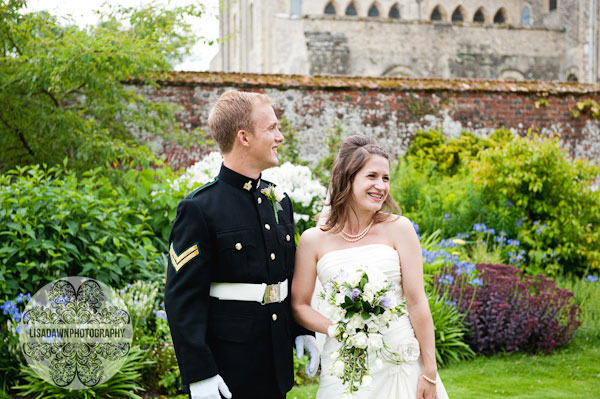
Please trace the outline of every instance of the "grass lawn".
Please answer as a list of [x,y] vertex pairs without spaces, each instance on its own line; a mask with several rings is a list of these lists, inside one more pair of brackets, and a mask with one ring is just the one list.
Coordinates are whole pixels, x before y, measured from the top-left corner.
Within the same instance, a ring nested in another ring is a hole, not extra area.
[[[600,398],[600,341],[587,342],[583,339],[576,339],[564,349],[547,356],[539,355],[514,354],[490,357],[481,357],[440,370],[440,374],[449,395],[453,399],[509,398],[526,399]],[[295,387],[287,394],[287,399],[303,399],[316,398],[317,384],[300,387]]]

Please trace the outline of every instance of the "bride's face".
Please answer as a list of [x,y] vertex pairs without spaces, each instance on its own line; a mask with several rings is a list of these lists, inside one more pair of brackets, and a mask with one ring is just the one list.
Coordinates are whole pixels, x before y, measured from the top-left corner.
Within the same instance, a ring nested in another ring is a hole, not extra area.
[[368,159],[360,170],[356,174],[352,186],[352,197],[354,205],[361,210],[369,210],[374,212],[380,210],[389,192],[390,168],[388,160],[380,155],[373,155]]

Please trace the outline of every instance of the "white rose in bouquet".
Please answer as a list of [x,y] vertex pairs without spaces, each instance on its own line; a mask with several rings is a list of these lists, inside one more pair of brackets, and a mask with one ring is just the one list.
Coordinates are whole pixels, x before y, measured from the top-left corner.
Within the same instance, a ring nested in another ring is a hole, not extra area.
[[340,360],[339,360],[335,362],[332,367],[332,374],[336,375],[336,376],[340,377],[344,375],[344,363]]
[[367,335],[363,332],[362,331],[349,338],[349,344],[354,347],[360,349],[364,349],[367,347],[368,343],[368,339]]
[[348,321],[346,331],[347,329],[348,333],[352,335],[357,329],[362,329],[365,325],[365,321],[361,316],[361,315],[357,313],[352,316],[352,318]]
[[339,306],[340,305],[343,303],[344,303],[346,295],[342,293],[339,293],[335,295],[335,304]]
[[368,302],[372,302],[378,289],[373,283],[369,282],[365,284],[363,293],[362,294],[362,298]]
[[375,333],[379,332],[384,325],[381,325],[381,324],[376,317],[371,317],[366,323],[367,328],[370,333]]
[[338,307],[331,307],[330,311],[326,312],[328,313],[330,319],[334,324],[337,323],[343,319],[346,313],[347,312],[343,309]]
[[376,351],[382,349],[384,345],[383,341],[383,337],[381,334],[375,333],[370,333],[368,337],[368,344],[369,348]]

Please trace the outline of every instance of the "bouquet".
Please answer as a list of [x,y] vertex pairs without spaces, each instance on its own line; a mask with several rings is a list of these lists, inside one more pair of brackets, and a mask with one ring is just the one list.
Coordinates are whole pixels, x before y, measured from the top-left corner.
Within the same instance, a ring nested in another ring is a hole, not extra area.
[[361,386],[366,386],[373,380],[369,373],[369,353],[376,355],[376,365],[382,366],[382,359],[397,364],[407,361],[415,361],[419,355],[419,347],[417,341],[403,349],[401,354],[393,352],[384,342],[381,330],[389,326],[390,322],[407,313],[404,299],[400,302],[392,292],[398,285],[387,280],[383,274],[371,271],[367,273],[362,268],[349,275],[343,272],[325,284],[322,292],[317,296],[327,304],[325,311],[334,324],[329,327],[328,335],[338,340],[341,344],[331,370],[348,388],[347,396],[351,397]]

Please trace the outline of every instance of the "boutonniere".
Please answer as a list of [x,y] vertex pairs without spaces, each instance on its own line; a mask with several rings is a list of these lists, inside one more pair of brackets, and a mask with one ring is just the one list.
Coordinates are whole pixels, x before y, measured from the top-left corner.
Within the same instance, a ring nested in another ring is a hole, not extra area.
[[269,185],[268,187],[261,190],[261,191],[271,203],[272,205],[276,221],[276,223],[279,223],[278,216],[278,211],[284,210],[283,209],[280,203],[286,195],[281,188],[273,186],[274,185]]

